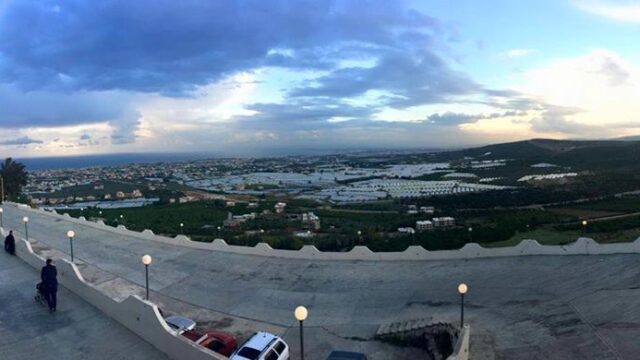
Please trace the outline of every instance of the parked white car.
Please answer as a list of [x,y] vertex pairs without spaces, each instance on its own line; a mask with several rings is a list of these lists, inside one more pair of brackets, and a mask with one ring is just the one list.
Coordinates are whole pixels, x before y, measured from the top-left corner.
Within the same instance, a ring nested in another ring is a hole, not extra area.
[[231,355],[230,360],[289,360],[289,347],[280,337],[266,332],[257,332],[248,340],[235,352]]

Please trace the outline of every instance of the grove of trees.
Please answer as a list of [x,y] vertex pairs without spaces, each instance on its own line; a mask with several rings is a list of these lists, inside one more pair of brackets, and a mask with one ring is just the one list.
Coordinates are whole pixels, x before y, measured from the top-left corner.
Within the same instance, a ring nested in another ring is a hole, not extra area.
[[25,165],[14,160],[8,156],[0,166],[0,177],[2,177],[4,188],[4,194],[5,198],[0,200],[17,200],[23,186],[27,184],[28,175],[25,169]]

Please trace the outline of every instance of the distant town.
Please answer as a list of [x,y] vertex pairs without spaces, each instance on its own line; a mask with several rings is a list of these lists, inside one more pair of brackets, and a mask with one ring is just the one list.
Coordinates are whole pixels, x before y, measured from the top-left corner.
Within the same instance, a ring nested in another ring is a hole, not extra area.
[[[622,198],[634,197],[633,184],[626,188],[624,181],[603,190],[592,184],[615,172],[603,171],[600,164],[585,166],[560,158],[553,162],[554,154],[527,154],[525,158],[516,156],[518,147],[536,145],[547,151],[548,142],[535,141],[496,145],[484,148],[453,152],[347,154],[324,156],[296,156],[277,158],[215,159],[166,163],[134,164],[91,168],[32,171],[24,191],[26,202],[42,208],[102,220],[115,226],[122,224],[134,229],[149,229],[166,235],[187,234],[199,242],[222,238],[231,243],[249,245],[264,241],[281,248],[296,248],[310,243],[326,250],[343,251],[356,244],[365,244],[377,250],[399,250],[414,243],[431,249],[456,248],[472,241],[491,246],[509,244],[531,235],[553,234],[551,242],[560,243],[573,241],[584,231],[593,231],[607,239],[611,232],[597,230],[608,217],[635,213],[636,209],[619,205]],[[598,210],[610,201],[613,196],[618,208],[615,212]],[[636,227],[615,234],[620,238],[636,236]],[[583,219],[598,221],[585,230],[580,224]],[[582,191],[584,182],[590,182],[589,194]]]

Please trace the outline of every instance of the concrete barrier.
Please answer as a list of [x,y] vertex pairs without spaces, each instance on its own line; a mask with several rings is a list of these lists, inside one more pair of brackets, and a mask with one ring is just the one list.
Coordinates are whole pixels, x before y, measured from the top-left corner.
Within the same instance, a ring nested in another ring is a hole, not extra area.
[[[113,299],[103,293],[93,285],[86,282],[76,265],[65,259],[60,259],[55,263],[58,270],[58,280],[60,284],[127,328],[173,359],[210,360],[214,359],[223,360],[227,358],[195,344],[171,330],[164,320],[155,304],[149,301],[144,300],[137,296],[130,296],[120,302]],[[21,259],[38,270],[45,264],[45,259],[33,252],[31,244],[23,239],[17,239],[16,244],[16,255]],[[4,229],[0,229],[0,233],[4,234]]]
[[236,254],[307,260],[350,261],[358,260],[363,261],[414,261],[437,260],[459,260],[480,258],[545,255],[600,255],[626,253],[640,253],[640,238],[633,242],[612,244],[600,244],[589,238],[582,237],[567,245],[542,245],[535,240],[523,240],[517,246],[498,248],[485,248],[476,243],[469,243],[456,250],[447,250],[429,251],[420,246],[411,246],[401,252],[374,252],[365,246],[356,246],[348,252],[321,252],[315,246],[309,245],[304,246],[299,250],[286,250],[274,249],[265,243],[260,243],[253,247],[240,246],[227,244],[223,239],[216,239],[211,243],[194,242],[184,235],[178,235],[173,238],[154,234],[151,230],[146,229],[141,232],[129,230],[123,224],[116,227],[107,226],[101,221],[95,222],[80,218],[73,218],[67,214],[61,215],[39,209],[34,209],[6,202],[4,206],[13,206],[25,211],[31,211],[57,219],[62,219],[66,221],[126,236],[197,249],[224,252]]
[[464,326],[462,331],[459,337],[457,342],[454,347],[453,352],[446,360],[468,360],[470,357],[470,326],[468,324]]

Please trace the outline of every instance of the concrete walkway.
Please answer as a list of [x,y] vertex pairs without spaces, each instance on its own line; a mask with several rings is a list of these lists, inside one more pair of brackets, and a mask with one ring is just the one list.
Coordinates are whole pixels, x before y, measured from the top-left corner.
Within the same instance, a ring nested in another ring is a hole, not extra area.
[[285,337],[295,350],[298,341],[293,310],[299,304],[305,304],[311,312],[306,322],[309,338],[304,344],[321,360],[332,349],[339,348],[366,351],[371,359],[411,358],[411,354],[393,353],[397,348],[371,340],[378,325],[384,322],[424,318],[455,323],[459,321],[459,300],[455,286],[463,281],[469,284],[466,318],[472,325],[472,352],[474,359],[506,358],[511,359],[636,359],[640,349],[640,277],[640,258],[637,254],[598,256],[545,256],[445,261],[408,262],[326,261],[291,260],[231,254],[173,246],[73,223],[63,219],[5,206],[4,225],[24,237],[24,225],[19,221],[26,213],[30,218],[29,235],[64,252],[68,251],[67,230],[73,228],[77,234],[74,248],[77,257],[108,272],[138,284],[144,284],[144,273],[139,257],[148,252],[154,257],[151,267],[151,287],[157,294],[235,317],[255,320],[287,329]]
[[53,314],[34,300],[35,285],[39,280],[39,273],[17,258],[2,252],[0,255],[0,356],[3,360],[48,359],[142,359],[167,359],[164,355],[127,329],[105,316],[96,309],[62,287],[58,291],[58,311]]

